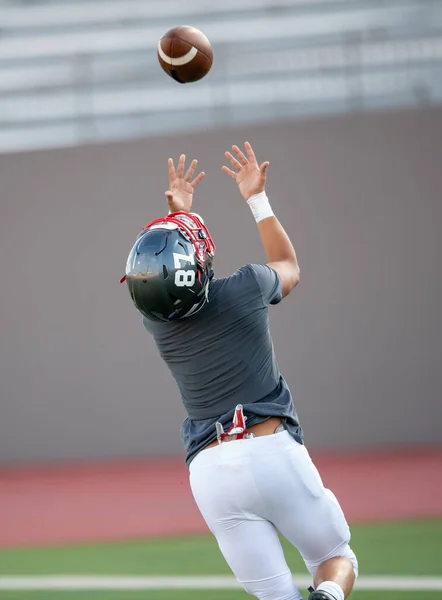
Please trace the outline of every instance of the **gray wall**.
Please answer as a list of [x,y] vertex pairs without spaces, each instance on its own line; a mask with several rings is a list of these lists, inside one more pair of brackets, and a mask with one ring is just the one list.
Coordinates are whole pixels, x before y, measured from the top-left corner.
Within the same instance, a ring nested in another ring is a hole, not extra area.
[[174,384],[132,306],[126,288],[118,284],[134,236],[145,222],[165,212],[166,158],[184,152],[199,158],[208,175],[197,194],[195,209],[203,214],[218,246],[217,273],[224,276],[246,262],[264,260],[254,222],[231,180],[220,172],[225,148],[248,139],[255,145],[259,159],[270,159],[268,190],[274,209],[293,238],[301,266],[301,283],[295,292],[271,313],[276,350],[282,372],[290,383],[310,448],[441,442],[442,413],[442,295],[441,272],[442,240],[442,110],[384,115],[374,115],[256,127],[115,145],[6,156],[0,156],[1,205],[0,210],[0,328],[0,461],[5,462],[71,458],[75,459],[181,453],[179,427],[184,413]]

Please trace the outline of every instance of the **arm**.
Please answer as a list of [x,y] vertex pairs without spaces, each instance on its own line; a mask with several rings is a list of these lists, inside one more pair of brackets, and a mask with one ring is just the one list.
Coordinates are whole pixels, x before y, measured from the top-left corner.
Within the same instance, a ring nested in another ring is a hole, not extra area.
[[289,294],[299,282],[300,275],[300,271],[295,251],[291,242],[283,227],[275,216],[271,216],[260,221],[257,225],[258,229],[267,258],[269,266],[273,268],[279,275],[281,279],[283,297]]
[[240,192],[249,205],[256,219],[258,229],[267,258],[269,266],[277,272],[281,279],[282,284],[283,296],[288,295],[298,283],[300,271],[295,251],[289,237],[280,223],[274,215],[265,192],[266,172],[269,163],[265,162],[259,166],[252,148],[247,141],[245,145],[247,157],[241,152],[237,146],[232,147],[235,157],[229,151],[224,154],[236,171],[233,171],[227,167],[223,167],[224,172],[234,178],[238,185]]
[[[198,160],[193,160],[185,175],[184,175],[186,155],[182,154],[179,159],[176,171],[172,157],[168,159],[169,183],[169,190],[165,193],[170,214],[171,213],[182,211],[185,212],[191,212],[191,210],[195,188],[202,180],[205,176],[204,171],[192,180],[195,171],[198,163]],[[137,240],[145,234],[146,227],[144,227],[138,235]],[[126,279],[126,275],[119,280],[122,284]]]

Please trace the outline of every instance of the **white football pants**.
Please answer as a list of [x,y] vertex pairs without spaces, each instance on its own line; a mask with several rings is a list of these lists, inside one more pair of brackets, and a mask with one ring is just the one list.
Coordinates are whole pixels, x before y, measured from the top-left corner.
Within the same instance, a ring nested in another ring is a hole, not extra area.
[[343,513],[334,495],[324,487],[320,476],[305,447],[294,440],[287,431],[271,435],[227,442],[200,452],[190,464],[190,483],[195,500],[202,515],[218,542],[221,552],[237,579],[248,593],[262,600],[297,600],[301,598],[285,559],[277,531],[290,541],[300,552],[312,576],[321,563],[336,556],[346,556],[352,561],[357,575],[357,560],[349,546],[350,531]]

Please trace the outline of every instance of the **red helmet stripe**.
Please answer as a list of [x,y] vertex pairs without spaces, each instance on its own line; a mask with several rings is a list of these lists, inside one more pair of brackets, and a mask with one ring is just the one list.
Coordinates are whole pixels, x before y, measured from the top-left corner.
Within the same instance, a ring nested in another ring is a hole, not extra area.
[[[171,223],[175,224],[178,228],[185,232],[189,238],[194,248],[196,257],[201,266],[204,266],[207,252],[213,257],[216,251],[216,247],[208,230],[204,223],[195,214],[182,211],[178,211],[161,218],[158,218],[146,224],[142,230],[147,230],[155,225]],[[120,283],[124,283],[126,279],[126,275],[120,279]],[[203,232],[203,237],[198,237],[199,232]],[[193,228],[187,221],[189,220],[194,224]],[[179,217],[186,216],[186,222]]]
[[[173,223],[187,234],[191,241],[194,247],[196,255],[200,262],[204,264],[205,256],[201,256],[201,245],[204,244],[204,250],[213,256],[216,251],[216,247],[207,228],[195,214],[189,213],[182,211],[178,211],[170,214],[162,218],[155,219],[144,226],[142,230],[146,230],[155,225],[163,223]],[[181,215],[192,221],[195,225],[195,227],[191,227],[187,222],[179,218]],[[197,234],[201,231],[203,231],[205,237],[199,238]]]

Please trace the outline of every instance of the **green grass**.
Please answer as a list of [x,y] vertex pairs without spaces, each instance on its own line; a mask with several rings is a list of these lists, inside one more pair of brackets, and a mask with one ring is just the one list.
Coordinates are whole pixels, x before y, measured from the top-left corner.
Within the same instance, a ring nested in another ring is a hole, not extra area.
[[[5,594],[0,593],[0,600],[108,600],[232,600],[252,600],[251,596],[242,591],[202,591],[183,590],[185,591],[114,592],[35,592],[17,592]],[[364,592],[353,592],[350,600],[380,600],[384,598],[390,600],[442,600],[442,592],[392,592],[368,591]],[[301,590],[305,598],[307,598],[306,592]]]
[[[107,575],[208,575],[231,574],[221,555],[214,539],[210,536],[125,542],[121,543],[49,548],[0,550],[0,575],[55,575],[60,574]],[[352,526],[352,545],[358,557],[361,575],[423,575],[442,576],[442,520],[416,522]],[[0,592],[0,600],[78,600],[140,600],[194,600],[199,597],[208,600],[237,600],[251,598],[242,591],[222,590],[199,591],[185,590],[162,590],[164,591],[68,592]],[[383,597],[389,600],[442,600],[442,592],[401,592],[359,591],[352,594],[352,600],[378,600]],[[293,572],[306,573],[305,568],[296,550],[283,540],[288,562]]]
[[[0,575],[39,574],[109,574],[132,575],[169,575],[230,574],[229,568],[223,560],[213,536],[125,542],[124,543],[53,548],[0,550]],[[442,575],[442,520],[419,522],[352,526],[352,546],[358,557],[361,574],[385,574]],[[283,540],[283,544],[290,568],[295,572],[305,572],[305,568],[296,550]]]

